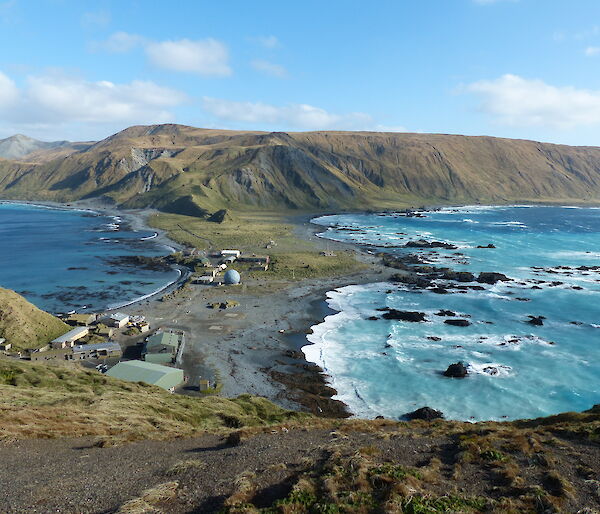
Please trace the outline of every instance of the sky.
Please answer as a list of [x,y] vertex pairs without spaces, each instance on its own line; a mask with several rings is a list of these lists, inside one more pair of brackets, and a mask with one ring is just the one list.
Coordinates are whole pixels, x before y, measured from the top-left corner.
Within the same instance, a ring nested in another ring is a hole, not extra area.
[[0,138],[20,133],[45,140],[99,140],[134,124],[180,123],[199,127],[274,131],[353,130],[448,133],[530,139],[576,145],[600,145],[600,2],[596,0],[375,0],[229,1],[180,0],[173,2],[146,0],[0,0]]

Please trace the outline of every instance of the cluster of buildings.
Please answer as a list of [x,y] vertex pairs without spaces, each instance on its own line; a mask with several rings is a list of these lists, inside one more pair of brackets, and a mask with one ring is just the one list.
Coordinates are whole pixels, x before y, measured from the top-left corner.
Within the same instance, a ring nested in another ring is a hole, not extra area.
[[136,329],[141,333],[149,331],[150,327],[143,317],[132,318],[128,315],[118,312],[101,316],[91,313],[85,314],[69,314],[62,317],[63,321],[73,327],[67,332],[56,338],[46,345],[40,348],[28,351],[25,357],[33,361],[63,360],[68,361],[78,361],[88,359],[120,358],[122,354],[121,345],[111,340],[116,331],[132,328]]
[[160,387],[174,393],[175,388],[183,383],[185,379],[183,370],[168,365],[176,363],[179,352],[183,350],[184,342],[184,331],[170,329],[168,330],[160,331],[146,338],[141,356],[142,360],[121,361],[106,372],[108,376],[132,382],[142,382]]
[[[267,255],[244,254],[239,250],[232,249],[230,250],[226,249],[211,254],[207,257],[199,258],[198,262],[202,268],[197,274],[192,277],[193,283],[202,284],[219,284],[224,283],[230,285],[241,283],[239,274],[236,270],[228,269],[235,262],[251,264],[251,270],[258,270],[267,271],[270,264],[270,257]],[[220,281],[220,273],[224,271],[226,271]]]

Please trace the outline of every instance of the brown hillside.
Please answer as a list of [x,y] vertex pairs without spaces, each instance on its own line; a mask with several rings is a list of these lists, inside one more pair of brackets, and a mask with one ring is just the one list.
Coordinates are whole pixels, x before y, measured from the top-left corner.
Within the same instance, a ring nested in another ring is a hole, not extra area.
[[331,209],[385,207],[419,203],[504,202],[554,201],[559,202],[600,202],[600,147],[573,147],[521,140],[434,134],[342,132],[270,133],[211,130],[175,125],[132,127],[80,151],[38,165],[0,161],[0,196],[14,198],[37,198],[67,201],[90,197],[102,197],[128,207],[155,207],[163,210],[201,215],[223,208],[245,206],[303,209]]

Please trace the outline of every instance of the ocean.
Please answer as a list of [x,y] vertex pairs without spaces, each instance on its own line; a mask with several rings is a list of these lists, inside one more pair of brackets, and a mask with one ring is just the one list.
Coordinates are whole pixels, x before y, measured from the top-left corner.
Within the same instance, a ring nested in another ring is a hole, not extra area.
[[[332,385],[354,414],[364,417],[386,416],[394,419],[425,405],[442,411],[448,419],[474,421],[531,418],[567,411],[582,411],[600,402],[600,210],[595,208],[527,206],[486,207],[469,206],[425,212],[423,217],[406,217],[397,213],[337,215],[317,218],[312,222],[323,227],[321,237],[365,245],[371,251],[386,251],[394,254],[417,253],[436,266],[447,266],[457,271],[500,272],[514,280],[460,293],[438,294],[430,290],[414,290],[402,284],[381,283],[343,287],[327,294],[327,304],[337,312],[313,327],[303,352],[330,375]],[[381,308],[425,312],[427,322],[417,323],[381,319]],[[407,241],[419,239],[452,243],[458,249],[427,249],[401,248]],[[442,373],[450,364],[462,361],[470,372],[465,379],[446,378]],[[435,314],[444,309],[454,311],[457,318],[468,319],[472,325],[464,327],[445,325],[446,317]],[[528,324],[529,316],[544,316],[543,327]],[[476,248],[492,243],[496,248]]]
[[99,311],[120,306],[159,290],[178,278],[180,272],[170,269],[158,270],[141,268],[125,261],[123,257],[136,255],[151,256],[168,255],[173,249],[155,242],[156,232],[135,232],[120,217],[102,215],[92,211],[8,203],[0,203],[0,286],[15,290],[41,309],[54,313],[71,311]]

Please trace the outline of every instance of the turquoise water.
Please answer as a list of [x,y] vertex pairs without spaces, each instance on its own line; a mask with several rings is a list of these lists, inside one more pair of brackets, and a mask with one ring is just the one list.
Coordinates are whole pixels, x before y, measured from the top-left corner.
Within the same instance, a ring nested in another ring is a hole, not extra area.
[[103,310],[109,307],[122,305],[159,289],[177,278],[178,272],[172,270],[158,271],[133,267],[118,261],[120,257],[136,255],[155,256],[168,254],[170,249],[153,241],[154,232],[136,232],[131,230],[121,218],[105,216],[94,212],[69,209],[57,209],[39,206],[8,203],[0,203],[0,287],[16,290],[37,306],[50,312],[63,312],[73,310]]
[[[592,208],[555,207],[481,207],[446,208],[419,218],[373,214],[325,216],[312,221],[325,227],[321,237],[364,244],[393,253],[419,253],[431,263],[450,267],[458,271],[496,271],[511,277],[514,281],[485,286],[485,290],[441,295],[427,290],[410,290],[407,286],[387,283],[345,287],[328,293],[328,305],[339,313],[327,317],[308,337],[312,344],[303,348],[308,359],[318,363],[329,373],[342,401],[357,415],[396,417],[425,405],[441,410],[450,419],[473,420],[498,420],[536,417],[572,410],[584,410],[600,402],[600,270],[572,269],[582,266],[600,266],[600,210]],[[366,319],[371,316],[380,316],[382,307],[425,312],[428,322],[422,323]],[[407,249],[398,247],[415,238],[454,243],[459,249],[438,251]],[[441,309],[449,309],[473,322],[468,328],[444,325],[444,317],[434,315]],[[464,379],[448,379],[441,374],[449,364],[459,361],[469,365],[469,375]],[[543,327],[526,324],[529,315],[546,317]],[[495,249],[476,249],[476,245],[495,244]]]

